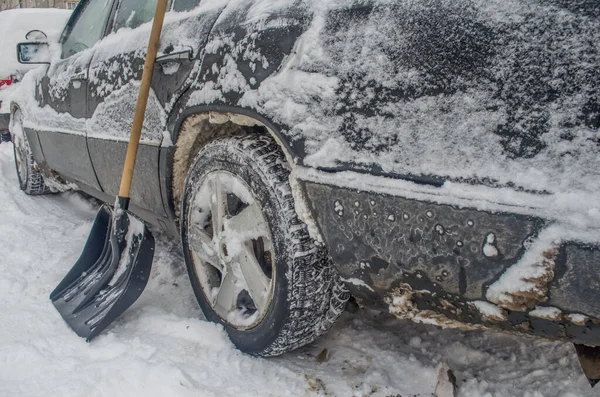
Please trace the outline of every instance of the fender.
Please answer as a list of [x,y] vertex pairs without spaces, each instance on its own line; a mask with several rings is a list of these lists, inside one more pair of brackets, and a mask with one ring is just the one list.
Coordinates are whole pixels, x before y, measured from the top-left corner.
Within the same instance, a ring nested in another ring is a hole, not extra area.
[[[191,117],[199,115],[206,115],[207,118],[222,115],[226,117],[230,117],[234,115],[242,116],[246,119],[250,119],[254,121],[253,125],[265,128],[269,133],[278,143],[282,149],[291,167],[299,161],[299,155],[288,139],[281,131],[284,127],[275,123],[265,116],[260,114],[252,109],[243,108],[234,106],[213,104],[214,105],[201,105],[188,107],[184,109],[178,110],[171,113],[178,115],[169,120],[168,129],[171,133],[173,145],[168,147],[162,147],[160,151],[159,160],[159,171],[162,189],[163,201],[165,204],[165,210],[171,220],[178,224],[178,218],[177,211],[175,207],[173,177],[175,154],[179,137],[185,122]],[[180,104],[181,106],[182,98],[175,107],[176,110]]]
[[[306,11],[293,7],[274,8],[260,14],[260,18],[253,19],[251,11],[253,3],[229,2],[213,25],[199,65],[195,80],[183,94],[179,97],[169,113],[167,128],[173,146],[161,148],[159,158],[159,172],[165,209],[170,218],[177,223],[177,213],[174,200],[173,170],[178,141],[185,122],[192,116],[202,114],[238,115],[256,121],[249,124],[266,128],[282,147],[291,166],[304,156],[303,144],[296,145],[285,133],[288,128],[262,113],[262,109],[239,104],[244,92],[250,89],[257,89],[263,81],[279,72],[294,49],[300,36],[308,27]],[[228,81],[232,73],[236,76],[237,85]]]

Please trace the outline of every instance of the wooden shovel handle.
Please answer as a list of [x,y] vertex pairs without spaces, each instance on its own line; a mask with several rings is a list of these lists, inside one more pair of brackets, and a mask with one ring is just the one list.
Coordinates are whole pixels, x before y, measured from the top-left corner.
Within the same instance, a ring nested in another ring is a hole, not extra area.
[[119,196],[125,198],[129,198],[130,191],[143,124],[149,95],[154,67],[159,45],[160,37],[167,6],[168,0],[158,0],[147,50],[137,103],[126,156],[120,185]]

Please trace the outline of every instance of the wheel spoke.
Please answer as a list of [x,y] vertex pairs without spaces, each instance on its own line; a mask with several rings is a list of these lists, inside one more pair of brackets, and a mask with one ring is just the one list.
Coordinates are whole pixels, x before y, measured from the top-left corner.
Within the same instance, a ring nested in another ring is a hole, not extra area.
[[267,299],[269,294],[270,282],[269,278],[265,275],[252,249],[245,245],[244,246],[238,257],[239,264],[250,295],[260,313],[264,313],[267,305]]
[[227,229],[239,235],[249,236],[250,233],[252,238],[267,237],[268,233],[264,224],[264,220],[261,209],[257,203],[252,203],[245,208],[238,214],[232,217],[227,220]]
[[231,311],[235,309],[234,305],[235,305],[237,297],[237,292],[238,290],[235,284],[235,275],[230,271],[224,275],[221,284],[215,300],[214,308],[222,318],[227,319],[228,315]]
[[189,240],[190,246],[200,258],[216,268],[220,271],[222,271],[222,267],[219,262],[215,245],[212,239],[206,231],[194,224],[189,235]]
[[211,201],[211,207],[213,228],[213,232],[216,236],[220,236],[223,230],[223,222],[227,215],[226,210],[227,201],[227,196],[223,189],[221,182],[218,176],[213,178],[211,182],[213,190],[213,195]]

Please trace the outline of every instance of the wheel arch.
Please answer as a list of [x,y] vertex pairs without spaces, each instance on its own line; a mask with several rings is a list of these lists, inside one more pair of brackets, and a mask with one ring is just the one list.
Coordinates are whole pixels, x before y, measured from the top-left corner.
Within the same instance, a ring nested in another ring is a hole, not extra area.
[[[248,127],[255,126],[264,127],[267,131],[276,141],[282,149],[287,159],[293,163],[297,161],[293,150],[284,136],[281,132],[282,127],[273,122],[266,117],[251,109],[225,105],[201,105],[189,107],[182,111],[174,124],[173,133],[173,144],[176,146],[185,123],[192,117],[202,114],[225,115],[230,114],[233,118],[233,122],[241,123],[246,121],[246,124],[237,124]],[[218,122],[214,118],[213,121]]]
[[167,161],[167,183],[166,196],[171,210],[177,222],[180,215],[181,199],[188,171],[195,156],[203,147],[214,140],[230,136],[253,133],[270,135],[281,149],[284,154],[291,172],[290,177],[290,185],[294,198],[297,213],[300,218],[308,227],[311,237],[316,241],[322,242],[323,240],[314,220],[303,186],[295,176],[294,169],[298,161],[298,157],[294,152],[288,141],[282,133],[282,128],[267,118],[250,109],[221,105],[190,106],[181,112],[173,127],[172,141],[173,147],[172,154]]

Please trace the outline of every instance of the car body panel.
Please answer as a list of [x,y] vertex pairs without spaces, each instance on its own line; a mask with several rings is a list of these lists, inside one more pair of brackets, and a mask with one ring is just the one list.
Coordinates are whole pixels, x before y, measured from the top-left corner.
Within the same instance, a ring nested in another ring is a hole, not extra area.
[[[84,51],[67,59],[54,62],[50,67],[46,67],[48,73],[40,80],[36,94],[37,100],[43,110],[37,113],[34,107],[25,109],[24,126],[26,130],[35,131],[38,135],[42,151],[44,155],[42,160],[34,156],[39,163],[44,164],[53,170],[96,189],[101,189],[88,152],[86,136],[86,121],[87,83],[86,79],[89,61],[93,55],[93,51]],[[62,114],[68,117],[53,117],[55,113]],[[75,80],[74,76],[83,76]],[[64,154],[71,153],[70,157]]]
[[[140,48],[140,43],[146,42],[150,26],[148,22],[128,33],[124,43],[118,31],[95,46],[95,53],[90,65],[89,97],[92,98],[88,111],[89,122],[87,126],[89,151],[100,182],[105,192],[117,196],[121,173],[129,136],[130,124],[133,119],[144,61],[145,48]],[[138,177],[134,179],[131,190],[131,199],[147,210],[162,216],[166,215],[163,204],[157,162],[165,128],[166,115],[175,100],[188,88],[192,81],[189,77],[198,63],[211,26],[217,18],[222,8],[217,7],[189,18],[179,19],[174,15],[168,15],[162,34],[159,57],[177,53],[183,55],[163,62],[157,62],[153,76],[152,91],[149,98],[136,169]]]
[[[484,290],[508,268],[516,263],[523,254],[523,241],[536,236],[544,224],[543,220],[515,214],[492,214],[486,212],[398,197],[348,191],[342,188],[306,182],[306,190],[335,262],[344,269],[344,277],[364,280],[369,286],[381,292],[392,290],[397,277],[418,273],[432,284],[438,284],[443,290],[472,300],[485,299]],[[490,251],[486,256],[487,240],[491,233],[495,236]]]
[[[549,338],[568,339],[576,343],[596,343],[600,332],[600,312],[596,297],[599,279],[600,247],[583,245],[575,242],[566,242],[554,251],[548,245],[552,265],[545,269],[547,274],[535,281],[542,294],[526,289],[511,292],[517,300],[501,301],[489,296],[489,290],[509,268],[522,265],[527,250],[550,224],[542,219],[518,214],[488,212],[311,182],[305,182],[305,189],[319,227],[338,270],[353,294],[365,306],[389,310],[400,317],[451,327],[478,329],[482,326],[504,330],[511,330]],[[493,242],[489,242],[489,235],[495,236]]]

